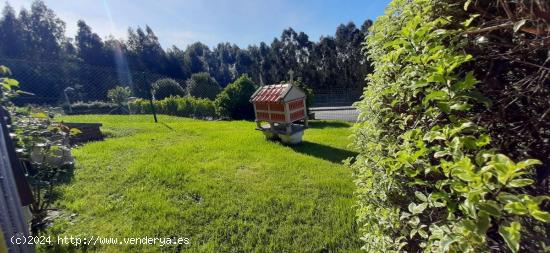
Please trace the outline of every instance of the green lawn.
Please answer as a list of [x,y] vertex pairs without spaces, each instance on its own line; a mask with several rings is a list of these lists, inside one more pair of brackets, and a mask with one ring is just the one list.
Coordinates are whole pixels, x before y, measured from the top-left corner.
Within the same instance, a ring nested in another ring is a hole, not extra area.
[[[260,132],[254,130],[255,123],[243,121],[202,121],[161,115],[158,124],[152,123],[152,116],[93,116],[63,117],[66,122],[101,122],[105,133],[111,136],[104,141],[89,143],[75,149],[76,167],[72,181],[60,187],[59,205],[64,214],[49,231],[63,235],[126,237],[190,237],[190,244],[179,248],[193,252],[313,252],[357,251],[360,245],[354,214],[353,184],[350,170],[339,161],[355,154],[347,149],[351,125],[341,122],[313,122],[305,134],[303,144],[293,147],[265,140]],[[100,251],[116,252],[122,250],[157,251],[177,252],[176,246],[101,246]]]

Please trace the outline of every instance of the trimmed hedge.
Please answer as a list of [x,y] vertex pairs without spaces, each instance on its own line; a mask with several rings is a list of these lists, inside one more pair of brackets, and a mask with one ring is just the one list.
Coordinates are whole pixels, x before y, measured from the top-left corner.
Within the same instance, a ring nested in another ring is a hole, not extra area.
[[[370,252],[465,252],[512,251],[541,252],[548,244],[548,227],[544,222],[550,222],[548,207],[550,197],[531,191],[535,186],[534,167],[542,163],[527,152],[517,156],[497,144],[510,137],[506,131],[498,132],[490,131],[480,118],[489,111],[498,110],[480,88],[484,86],[476,74],[474,61],[484,56],[467,54],[465,48],[473,39],[464,35],[478,15],[468,9],[478,1],[432,0],[394,0],[371,28],[365,49],[373,63],[374,71],[369,77],[362,101],[355,105],[361,110],[360,121],[355,126],[355,146],[361,152],[351,166],[357,179],[358,218],[365,243],[364,249]],[[494,118],[501,124],[508,124],[504,118]],[[500,87],[491,92],[505,92]],[[510,3],[519,1],[498,1]]]
[[[173,97],[171,96],[162,100],[157,100],[153,102],[157,113],[162,114],[184,117],[190,117],[204,119],[210,119],[217,118],[215,107],[213,101],[206,99],[191,97],[188,96],[184,97]],[[148,114],[152,113],[149,100],[142,99],[138,99],[129,103],[130,109],[132,113],[141,114]]]
[[64,104],[63,107],[64,112],[68,114],[119,114],[119,113],[123,114],[123,112],[119,112],[118,108],[120,108],[120,106],[114,103],[101,101],[93,101],[87,102],[79,101],[71,104],[72,113],[67,104]]

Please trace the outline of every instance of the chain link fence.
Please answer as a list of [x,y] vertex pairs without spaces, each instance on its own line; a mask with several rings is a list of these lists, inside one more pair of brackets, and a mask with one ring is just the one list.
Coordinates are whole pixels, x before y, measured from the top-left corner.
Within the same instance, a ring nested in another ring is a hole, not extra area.
[[328,120],[341,120],[353,122],[357,120],[359,114],[358,110],[353,107],[353,103],[360,100],[362,93],[362,89],[348,89],[335,87],[335,88],[320,90],[314,90],[314,100],[310,112],[314,113],[315,119]]
[[[168,78],[174,80],[185,92],[186,86],[186,80],[175,79],[167,76],[152,72],[131,70],[126,66],[113,68],[89,65],[78,61],[53,62],[0,58],[0,65],[4,65],[11,69],[13,79],[20,81],[20,90],[25,92],[13,100],[14,103],[21,106],[28,104],[52,107],[61,107],[66,114],[111,114],[128,113],[127,110],[119,110],[119,106],[113,104],[108,95],[109,91],[119,86],[126,87],[130,92],[130,99],[141,98],[150,98],[152,84],[158,80]],[[316,119],[356,121],[358,113],[352,106],[354,102],[359,100],[362,93],[361,89],[354,90],[339,88],[314,90],[314,98],[311,110]],[[208,90],[201,94],[201,90],[194,91],[194,96],[208,97]]]
[[[14,99],[15,104],[28,104],[58,106],[60,105],[79,102],[102,101],[108,101],[107,92],[117,86],[128,87],[134,97],[148,98],[151,84],[157,80],[170,77],[155,73],[142,71],[131,71],[126,68],[114,68],[94,66],[78,62],[51,62],[10,59],[0,58],[0,64],[6,66],[11,70],[13,78],[19,81],[21,90],[26,92]],[[174,80],[181,85],[185,85],[185,80]]]

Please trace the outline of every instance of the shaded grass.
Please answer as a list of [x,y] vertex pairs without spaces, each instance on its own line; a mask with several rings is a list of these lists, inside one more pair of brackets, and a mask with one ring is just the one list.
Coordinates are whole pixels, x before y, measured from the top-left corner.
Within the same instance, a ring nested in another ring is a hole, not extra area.
[[87,115],[64,117],[64,121],[104,123],[102,130],[112,136],[104,141],[89,143],[73,151],[77,162],[73,182],[60,187],[61,198],[58,204],[66,213],[65,218],[60,218],[50,230],[52,234],[121,237],[190,237],[190,244],[179,248],[168,246],[95,246],[91,248],[111,252],[135,250],[175,252],[181,249],[192,252],[313,252],[356,251],[361,246],[354,217],[353,184],[350,171],[339,162],[354,153],[347,149],[350,124],[340,122],[313,122],[314,127],[305,132],[305,142],[298,146],[287,146],[264,140],[262,133],[254,130],[254,123],[243,121],[220,122],[194,120],[160,115],[160,124],[152,123],[152,116],[99,116]]
[[317,157],[318,158],[330,161],[336,163],[340,163],[344,160],[350,157],[355,157],[358,153],[345,149],[338,148],[323,144],[307,141],[302,141],[301,145],[297,145],[291,146],[293,150],[305,154]]

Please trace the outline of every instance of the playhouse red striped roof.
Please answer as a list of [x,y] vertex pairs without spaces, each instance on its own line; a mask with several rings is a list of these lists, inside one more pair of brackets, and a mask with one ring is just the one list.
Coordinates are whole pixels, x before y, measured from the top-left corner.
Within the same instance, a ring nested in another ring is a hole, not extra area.
[[278,102],[290,91],[291,85],[289,84],[277,84],[273,85],[267,85],[262,87],[255,92],[251,97],[251,102]]

